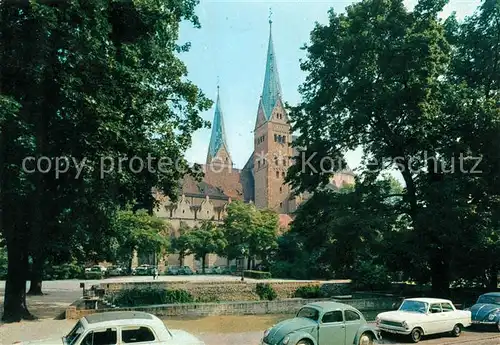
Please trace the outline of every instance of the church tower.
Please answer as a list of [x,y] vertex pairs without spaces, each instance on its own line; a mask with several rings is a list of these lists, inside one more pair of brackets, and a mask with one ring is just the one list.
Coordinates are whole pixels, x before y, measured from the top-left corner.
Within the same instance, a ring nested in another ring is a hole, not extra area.
[[279,213],[288,213],[287,199],[290,194],[290,187],[283,182],[292,156],[290,127],[282,99],[282,94],[272,36],[272,20],[269,21],[270,28],[265,75],[262,94],[259,102],[254,134],[254,160],[253,164],[255,187],[255,205],[259,208],[270,208]]
[[212,124],[212,129],[206,163],[208,165],[226,165],[232,167],[233,163],[228,149],[224,126],[223,115],[221,107],[220,97],[219,92],[219,86],[217,86],[217,98],[216,102],[214,118]]

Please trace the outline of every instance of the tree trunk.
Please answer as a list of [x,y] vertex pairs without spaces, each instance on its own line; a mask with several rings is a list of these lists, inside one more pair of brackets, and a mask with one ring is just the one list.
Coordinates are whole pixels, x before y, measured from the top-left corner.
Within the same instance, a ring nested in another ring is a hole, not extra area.
[[27,295],[43,295],[42,288],[43,277],[44,259],[41,255],[34,255],[30,280],[30,288]]
[[203,255],[201,258],[202,264],[202,274],[205,274],[206,257],[206,256],[207,255]]
[[491,290],[497,290],[498,286],[498,268],[496,264],[494,264],[491,266],[490,273],[490,278],[488,283],[490,291]]
[[27,254],[24,250],[22,241],[11,241],[7,241],[8,265],[7,279],[6,281],[4,303],[4,312],[2,320],[7,323],[12,322],[18,322],[22,320],[34,320],[35,318],[28,310],[26,302],[26,274],[28,263],[28,259]]
[[182,253],[179,253],[179,267],[182,267],[183,266],[183,262],[184,256]]
[[431,259],[431,279],[433,296],[440,298],[448,298],[450,294],[450,290],[449,287],[450,283],[449,270],[449,264],[446,255],[442,249],[435,249],[435,250]]
[[251,260],[249,256],[247,259],[247,270],[251,270]]

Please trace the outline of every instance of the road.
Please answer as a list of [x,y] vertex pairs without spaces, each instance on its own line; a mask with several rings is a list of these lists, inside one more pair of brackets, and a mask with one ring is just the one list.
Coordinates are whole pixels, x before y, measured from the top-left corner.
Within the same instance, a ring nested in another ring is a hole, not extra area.
[[[57,338],[69,332],[74,322],[66,320],[42,320],[38,321],[4,325],[0,326],[0,344],[5,345],[11,344],[16,341],[22,341],[49,338],[53,337]],[[420,344],[425,345],[500,345],[500,335],[492,332],[464,332],[461,337],[457,338],[445,337],[437,337],[422,340]],[[194,333],[208,345],[258,345],[262,336],[262,332],[255,332],[235,333],[216,333],[212,332],[200,333]],[[409,344],[409,341],[402,339],[384,339],[380,344]]]
[[[16,341],[24,341],[55,337],[59,338],[70,330],[75,321],[71,320],[54,320],[54,317],[61,313],[68,305],[81,296],[80,280],[68,280],[64,281],[45,281],[43,291],[48,295],[28,297],[28,305],[31,311],[42,319],[37,321],[16,323],[17,324],[0,324],[0,345],[6,345],[11,344]],[[195,320],[178,320],[170,319],[165,321],[170,328],[180,328],[190,331],[205,341],[206,345],[258,345],[264,329],[273,324],[274,320],[269,316],[222,316]],[[460,338],[442,337],[435,337],[422,340],[421,345],[500,345],[500,335],[494,331],[465,331]],[[227,281],[238,279],[233,276],[206,276],[176,277],[161,276],[160,280],[168,281],[181,280],[214,280]],[[410,344],[407,340],[399,338],[388,338],[383,340],[381,344]],[[125,277],[108,279],[111,281],[145,281],[150,277]],[[0,303],[3,303],[4,282],[0,282]],[[84,281],[87,287],[102,282],[102,280],[94,280],[92,281]]]

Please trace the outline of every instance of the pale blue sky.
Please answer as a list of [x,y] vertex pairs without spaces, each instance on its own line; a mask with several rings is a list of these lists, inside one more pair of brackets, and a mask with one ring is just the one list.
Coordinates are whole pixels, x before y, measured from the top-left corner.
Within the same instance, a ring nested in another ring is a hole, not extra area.
[[[217,90],[217,78],[220,82],[220,94],[229,149],[236,168],[242,168],[253,150],[253,132],[259,99],[262,90],[269,32],[268,15],[271,6],[273,14],[273,39],[284,100],[292,104],[298,103],[300,99],[298,88],[305,78],[305,74],[300,70],[299,59],[304,58],[306,53],[299,48],[309,41],[309,35],[316,22],[327,24],[327,12],[332,6],[336,12],[342,12],[353,1],[312,1],[308,0],[268,1],[249,0],[245,1],[216,1],[202,0],[196,9],[203,28],[195,29],[189,24],[185,23],[181,26],[180,43],[191,42],[192,46],[190,51],[181,55],[189,71],[188,78],[202,89],[207,96],[215,101]],[[211,129],[198,130],[194,135],[192,147],[186,153],[186,157],[190,162],[204,163],[206,159]],[[470,15],[480,3],[480,0],[451,0],[445,9],[443,16],[448,16],[452,11],[456,11],[459,18]],[[348,163],[353,169],[359,165],[362,151],[358,150],[347,154]],[[210,110],[201,114],[204,119],[212,121],[216,104]],[[413,7],[417,0],[405,0],[407,6]]]

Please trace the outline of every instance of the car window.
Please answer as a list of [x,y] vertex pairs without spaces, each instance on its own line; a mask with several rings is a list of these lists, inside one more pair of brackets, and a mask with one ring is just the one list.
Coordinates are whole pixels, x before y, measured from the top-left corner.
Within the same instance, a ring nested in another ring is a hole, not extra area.
[[449,312],[453,311],[453,308],[451,304],[449,303],[442,303],[441,305],[443,312]]
[[155,339],[154,333],[147,327],[129,327],[122,329],[122,338],[123,343],[130,343],[147,342],[154,341]]
[[81,344],[84,345],[117,345],[117,330],[109,328],[110,329],[92,331],[87,334]]
[[333,312],[328,312],[323,315],[322,319],[322,323],[329,323],[342,322],[343,320],[342,312],[340,311],[331,311]]
[[345,320],[348,321],[356,321],[361,319],[359,314],[353,311],[349,310],[345,310]]
[[317,309],[309,307],[304,307],[300,309],[296,316],[297,317],[307,318],[317,321],[319,317],[319,313]]
[[442,311],[441,308],[440,304],[431,304],[430,309],[429,308],[431,314],[432,313],[440,313]]

